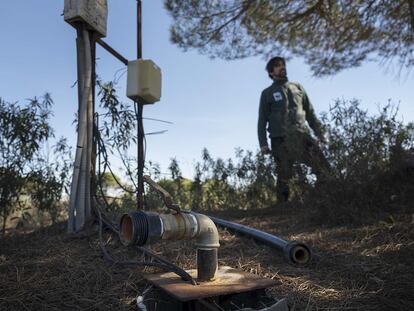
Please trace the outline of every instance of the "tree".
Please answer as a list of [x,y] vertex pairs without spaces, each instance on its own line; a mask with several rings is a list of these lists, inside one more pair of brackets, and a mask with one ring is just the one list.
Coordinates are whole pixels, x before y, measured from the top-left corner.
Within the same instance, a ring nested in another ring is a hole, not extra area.
[[6,102],[0,98],[0,217],[2,221],[2,230],[4,235],[7,219],[12,213],[22,208],[21,196],[25,195],[32,200],[33,205],[49,212],[55,221],[57,216],[52,209],[56,207],[56,202],[60,200],[63,188],[66,183],[70,164],[67,158],[70,154],[65,139],[60,139],[53,150],[55,159],[49,163],[48,155],[43,154],[43,144],[53,137],[53,130],[49,123],[52,113],[51,108],[53,101],[47,92],[43,97],[31,99],[26,105]]
[[37,152],[36,158],[29,165],[28,173],[26,175],[25,191],[30,197],[32,206],[42,212],[47,211],[51,217],[52,223],[56,223],[61,210],[59,209],[64,189],[67,191],[69,187],[69,172],[72,167],[71,149],[68,144],[66,138],[60,138],[52,149],[53,156],[49,155],[48,149],[45,154],[42,152]]
[[295,0],[266,1],[262,0],[225,0],[221,1],[201,0],[165,0],[165,7],[172,17],[171,41],[185,50],[193,48],[212,57],[219,57],[227,60],[238,59],[250,56],[261,55],[268,58],[277,54],[287,57],[298,56],[303,57],[315,76],[332,75],[344,69],[358,66],[375,56],[378,61],[390,64],[394,61],[402,68],[409,68],[414,65],[414,0],[311,0],[307,1]]
[[3,221],[2,227],[3,235],[5,232],[6,221],[9,216],[18,205],[21,190],[24,185],[24,174],[28,163],[34,158],[36,151],[38,151],[42,142],[47,140],[54,133],[48,123],[48,119],[51,113],[50,108],[52,101],[47,93],[40,101],[36,98],[32,99],[26,106],[22,107],[16,103],[7,103],[0,98],[0,168],[1,172],[0,177],[0,215]]

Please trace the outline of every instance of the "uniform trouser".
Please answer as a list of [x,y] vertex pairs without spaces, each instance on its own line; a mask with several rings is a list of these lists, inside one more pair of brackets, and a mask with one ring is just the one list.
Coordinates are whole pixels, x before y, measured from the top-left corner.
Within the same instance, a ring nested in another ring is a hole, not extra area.
[[310,167],[316,176],[318,181],[320,181],[322,173],[329,171],[329,164],[320,148],[314,139],[308,134],[303,133],[296,135],[290,139],[286,137],[279,137],[271,138],[271,143],[272,155],[276,163],[277,185],[276,189],[277,193],[277,197],[279,201],[287,201],[289,197],[290,192],[288,183],[293,175],[293,167],[295,163],[303,163]]

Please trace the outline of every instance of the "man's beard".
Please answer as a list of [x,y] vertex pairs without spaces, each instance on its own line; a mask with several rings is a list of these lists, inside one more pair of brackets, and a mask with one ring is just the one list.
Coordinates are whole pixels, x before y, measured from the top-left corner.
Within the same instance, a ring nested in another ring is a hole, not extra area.
[[285,81],[289,81],[288,80],[287,74],[283,75],[281,75],[275,76],[274,80],[277,81],[281,81],[281,82]]

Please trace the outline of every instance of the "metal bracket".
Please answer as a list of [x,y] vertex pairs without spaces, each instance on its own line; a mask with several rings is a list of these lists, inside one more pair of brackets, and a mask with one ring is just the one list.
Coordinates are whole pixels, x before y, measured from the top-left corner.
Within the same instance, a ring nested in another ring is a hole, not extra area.
[[158,192],[163,200],[164,203],[168,209],[171,209],[177,212],[177,213],[181,213],[181,210],[178,204],[174,203],[172,197],[167,191],[154,181],[148,175],[144,175],[143,178],[145,182],[157,192]]

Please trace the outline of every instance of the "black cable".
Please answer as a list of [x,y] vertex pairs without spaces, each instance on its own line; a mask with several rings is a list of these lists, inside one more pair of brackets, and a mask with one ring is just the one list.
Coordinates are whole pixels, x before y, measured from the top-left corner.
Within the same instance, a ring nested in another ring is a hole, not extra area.
[[117,149],[119,155],[119,159],[121,159],[122,163],[123,164],[127,174],[128,175],[130,179],[133,184],[135,191],[130,191],[130,193],[136,193],[137,189],[137,187],[135,182],[132,177],[133,176],[132,172],[130,168],[129,161],[129,159],[125,159],[124,157],[118,148]]
[[[139,115],[137,110],[138,104],[138,102],[137,101],[135,106],[134,104],[134,110],[136,118],[138,121],[138,127],[141,126],[141,129],[138,128],[138,131],[141,130],[144,142],[143,147],[144,148],[143,153],[144,154],[143,159],[143,166],[145,169],[146,155],[147,143],[145,134],[143,126],[143,120],[139,120]],[[146,196],[145,190],[145,186],[143,186],[142,193],[144,202],[144,206],[145,206]],[[137,144],[139,143],[138,140],[138,136],[137,139]],[[138,157],[137,160],[138,161],[139,161]],[[137,187],[137,191],[138,193],[138,189]]]
[[[156,262],[150,261],[120,261],[114,258],[105,247],[102,236],[102,228],[104,222],[106,227],[119,237],[119,231],[116,226],[102,216],[102,213],[97,206],[97,204],[102,205],[98,198],[94,196],[95,203],[93,207],[95,213],[99,218],[99,231],[100,247],[104,255],[105,259],[114,264],[118,264],[128,266],[134,265],[145,266],[151,266],[160,268],[166,271],[172,272],[180,276],[183,280],[188,281],[194,285],[198,285],[195,281],[186,271],[164,259],[150,251],[142,247],[137,247],[137,250],[141,251],[145,255],[150,256]],[[102,197],[105,206],[109,207],[109,203],[107,202],[103,192],[101,180],[101,163],[100,159],[104,152],[105,154],[105,167],[108,166],[107,155],[104,144],[99,132],[97,130],[98,146],[98,160],[99,158],[98,172],[100,177],[98,181],[98,186],[101,192]]]
[[[174,124],[173,122],[165,120],[154,118],[146,117],[141,118],[144,120],[148,120],[158,122],[169,124]],[[108,112],[106,113],[102,113],[98,114],[97,112],[97,115],[102,116],[107,116],[112,115],[112,112]],[[132,110],[126,109],[124,110],[118,110],[118,113],[128,112],[132,112]]]
[[[151,257],[153,261],[121,261],[114,258],[107,249],[103,241],[102,230],[104,222],[106,227],[119,237],[120,237],[119,229],[113,224],[102,216],[102,213],[96,204],[102,205],[98,198],[94,194],[94,204],[92,206],[93,210],[99,219],[99,233],[100,247],[104,255],[105,259],[113,264],[117,264],[127,266],[151,266],[175,273],[184,280],[189,282],[194,285],[198,285],[195,281],[186,271],[152,252],[142,247],[137,247],[137,250],[141,251],[145,255]],[[102,184],[101,159],[102,155],[104,158],[104,173],[107,167],[108,167],[114,179],[121,188],[128,192],[132,192],[128,189],[125,189],[119,182],[112,171],[109,164],[108,156],[104,142],[100,134],[99,127],[95,123],[95,133],[94,137],[98,147],[98,171],[99,177],[98,184],[105,206],[109,208],[109,204],[107,201],[103,192]],[[144,133],[144,141],[145,145],[144,150],[144,163],[145,165],[146,149],[146,139]],[[145,198],[145,190],[144,192],[144,200]]]
[[145,117],[143,117],[143,119],[148,120],[159,122],[164,123],[170,124],[174,124],[173,122],[160,119]]
[[[96,138],[100,137],[100,135],[98,127],[99,123],[99,114],[97,117],[97,123],[95,127],[95,133],[94,137],[98,146],[98,179],[97,184],[104,202],[108,208],[109,204],[106,199],[106,197],[103,190],[102,183],[102,178],[104,172],[105,174],[105,166],[103,173],[101,170],[101,157],[102,151],[101,153],[102,143],[101,145],[99,139]],[[95,201],[95,205],[98,200],[96,197]]]
[[106,248],[104,242],[103,244],[102,229],[103,226],[102,215],[98,208],[97,210],[96,210],[99,216],[99,231],[100,247],[104,255],[105,259],[113,264],[123,265],[130,266],[128,265],[148,266],[152,266],[164,269],[170,271],[170,267],[162,263],[155,262],[149,261],[122,261],[118,260],[113,257],[112,256]]
[[[109,163],[109,159],[107,151],[104,142],[100,133],[99,129],[96,129],[97,140],[98,144],[98,150],[100,154],[104,157],[104,164],[105,162],[104,172],[107,166],[109,170],[116,183],[117,183],[120,188],[126,192],[131,193],[135,193],[135,192],[128,189],[120,183],[120,182],[112,170],[112,169]],[[137,187],[132,178],[131,180],[135,189]]]
[[99,131],[97,132],[98,138],[98,145],[100,153],[103,155],[105,164],[104,171],[107,166],[116,183],[125,191],[130,192],[130,190],[125,188],[119,181],[116,176],[113,172],[109,164],[109,160],[105,145],[103,140],[101,136]]
[[[98,216],[99,220],[99,231],[100,247],[104,255],[105,259],[113,264],[116,264],[126,266],[151,266],[163,269],[163,270],[175,273],[183,279],[183,280],[188,281],[193,285],[197,285],[194,279],[184,270],[177,266],[162,258],[150,251],[142,247],[137,247],[137,249],[146,255],[151,257],[154,261],[121,261],[114,258],[106,248],[105,244],[103,242],[102,230],[104,222],[108,229],[109,229],[119,237],[119,231],[115,227],[110,221],[104,219],[100,210],[96,207],[95,212]],[[96,201],[95,203],[100,203]]]

